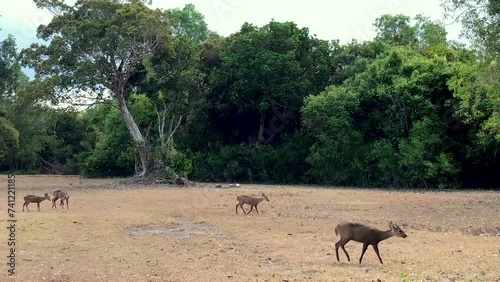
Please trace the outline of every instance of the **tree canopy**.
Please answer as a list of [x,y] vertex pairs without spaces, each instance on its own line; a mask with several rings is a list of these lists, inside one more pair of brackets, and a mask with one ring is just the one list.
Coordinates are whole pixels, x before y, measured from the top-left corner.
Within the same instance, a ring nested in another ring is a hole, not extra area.
[[[37,36],[43,41],[18,52],[14,36],[5,37],[0,46],[0,170],[33,173],[78,174],[90,177],[136,176],[135,180],[185,184],[186,180],[273,183],[299,183],[369,187],[420,188],[499,188],[500,98],[497,0],[450,0],[443,3],[451,19],[462,20],[471,45],[461,44],[447,38],[446,25],[423,15],[383,15],[374,21],[377,34],[372,40],[341,43],[337,39],[322,40],[294,22],[273,20],[259,27],[247,22],[227,38],[210,30],[202,14],[192,4],[169,10],[155,9],[145,0],[78,0],[71,6],[60,0],[34,0],[38,7],[47,9],[55,16],[49,23],[38,27]],[[23,73],[22,64],[36,71],[31,81]]]

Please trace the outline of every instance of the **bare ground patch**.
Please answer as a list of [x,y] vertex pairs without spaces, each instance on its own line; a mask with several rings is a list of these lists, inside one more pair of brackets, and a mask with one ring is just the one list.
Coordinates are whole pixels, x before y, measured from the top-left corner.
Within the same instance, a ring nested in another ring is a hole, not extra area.
[[194,222],[183,216],[176,216],[174,217],[179,221],[166,226],[157,226],[143,225],[133,226],[126,229],[125,233],[130,236],[157,235],[164,236],[168,238],[177,240],[181,239],[185,239],[198,236],[206,236],[214,238],[228,238],[228,236],[216,231],[213,226],[203,221]]

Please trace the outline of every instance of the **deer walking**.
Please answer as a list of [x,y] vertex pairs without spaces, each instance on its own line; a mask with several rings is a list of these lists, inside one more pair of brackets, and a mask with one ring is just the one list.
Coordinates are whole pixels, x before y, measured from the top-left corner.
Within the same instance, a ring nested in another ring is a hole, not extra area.
[[45,200],[49,200],[50,202],[50,197],[47,192],[45,194],[43,197],[29,194],[25,196],[24,197],[23,211],[24,213],[24,208],[25,206],[29,213],[28,203],[37,203],[38,211],[40,211],[40,202],[44,201]]
[[[253,209],[254,206],[257,213],[258,215],[259,213],[257,207],[257,205],[261,202],[265,200],[269,202],[269,200],[267,196],[263,193],[261,194],[262,198],[256,198],[244,195],[239,196],[238,195],[236,199],[238,202],[238,204],[236,204],[236,214],[238,214],[238,207],[240,207],[243,211],[246,214],[250,213]],[[250,211],[246,212],[243,208],[243,204],[246,204],[251,206],[251,207]]]
[[358,262],[361,264],[363,256],[367,249],[368,245],[372,245],[375,252],[381,264],[383,263],[379,253],[378,244],[382,241],[394,236],[404,238],[408,237],[402,229],[397,225],[390,222],[389,225],[390,229],[386,231],[382,231],[368,226],[356,223],[344,222],[337,225],[335,229],[335,234],[341,237],[339,241],[335,245],[336,257],[339,262],[338,248],[341,247],[347,257],[348,261],[350,261],[349,255],[344,247],[348,242],[352,240],[363,243],[362,253]]
[[69,202],[68,204],[69,198],[69,194],[67,191],[60,189],[58,189],[53,191],[52,206],[52,208],[56,208],[57,210],[56,203],[56,202],[59,198],[60,200],[60,205],[64,210],[64,201],[66,201],[66,206],[68,210],[69,208]]

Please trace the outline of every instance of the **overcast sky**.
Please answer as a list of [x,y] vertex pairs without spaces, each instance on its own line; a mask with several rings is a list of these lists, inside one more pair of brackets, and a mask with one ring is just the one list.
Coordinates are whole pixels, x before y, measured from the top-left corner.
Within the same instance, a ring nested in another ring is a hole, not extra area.
[[[443,20],[440,0],[351,0],[345,1],[331,0],[213,0],[153,0],[153,6],[166,9],[175,8],[181,8],[188,3],[193,3],[198,11],[203,14],[208,25],[211,30],[225,36],[238,31],[244,22],[248,22],[258,26],[266,25],[272,18],[276,21],[293,21],[300,27],[308,27],[311,34],[316,34],[318,38],[329,40],[338,39],[343,43],[356,39],[361,41],[370,40],[374,37],[374,31],[373,24],[376,18],[384,14],[403,14],[412,17],[418,14],[424,14],[434,20]],[[46,11],[37,9],[32,0],[0,0],[2,8],[0,12],[0,41],[6,38],[9,33],[14,35],[19,48],[24,48],[36,40],[36,27],[40,24],[47,24],[52,16]],[[449,34],[447,39],[458,39],[459,30],[458,26],[446,25]],[[74,4],[74,0],[65,1]]]

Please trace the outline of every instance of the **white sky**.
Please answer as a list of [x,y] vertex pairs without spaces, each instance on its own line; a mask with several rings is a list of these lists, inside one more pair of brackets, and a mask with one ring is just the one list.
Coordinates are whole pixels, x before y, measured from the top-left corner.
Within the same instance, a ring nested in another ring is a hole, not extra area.
[[[331,0],[193,0],[153,0],[153,7],[166,8],[181,8],[188,3],[193,3],[198,11],[203,14],[210,29],[225,36],[238,31],[244,22],[248,22],[258,26],[267,25],[274,17],[274,21],[293,21],[300,27],[308,27],[311,34],[316,34],[318,38],[329,40],[338,39],[343,43],[356,39],[361,41],[370,40],[374,37],[374,31],[373,24],[376,18],[384,14],[403,14],[412,17],[420,13],[428,16],[433,20],[443,20],[440,0],[351,0],[345,1]],[[39,24],[49,23],[51,16],[49,12],[37,9],[32,0],[0,0],[0,29],[0,42],[10,33],[14,35],[19,48],[24,48],[36,40],[36,29]],[[458,25],[445,26],[449,32],[448,39],[458,40],[459,30]]]

